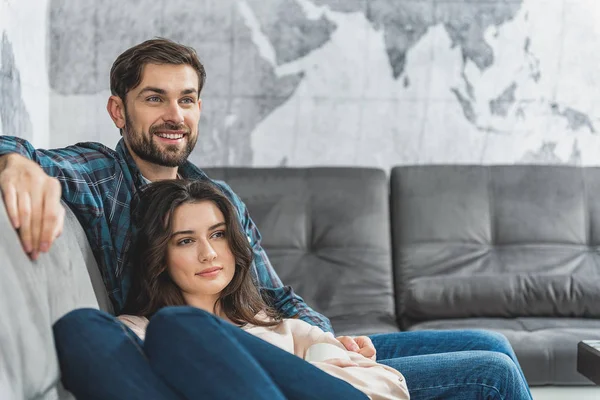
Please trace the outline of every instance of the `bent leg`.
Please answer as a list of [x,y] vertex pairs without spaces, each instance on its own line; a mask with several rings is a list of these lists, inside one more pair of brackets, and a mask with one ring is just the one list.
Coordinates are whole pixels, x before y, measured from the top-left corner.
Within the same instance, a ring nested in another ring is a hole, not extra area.
[[141,340],[128,328],[111,315],[96,309],[79,309],[70,312],[57,321],[53,326],[54,338],[64,386],[78,398],[87,399],[115,399],[132,400],[163,399],[168,400],[181,398],[166,385],[152,370],[144,354]]
[[[208,398],[231,399],[276,399],[283,398],[291,400],[332,399],[363,400],[368,397],[347,383],[324,372],[298,357],[264,341],[202,310],[189,307],[169,307],[161,310],[151,319],[146,335],[145,350],[154,369],[173,385],[179,386],[182,378],[168,366],[168,360],[175,356],[182,364],[183,368],[204,379],[215,381],[225,378],[230,384],[225,387],[205,387],[200,383],[197,388],[189,388],[191,392],[184,394],[200,393],[207,394]],[[257,393],[249,393],[247,389],[254,387],[261,388]]]
[[497,332],[482,330],[425,330],[421,331],[413,331],[385,334],[381,334],[370,336],[377,351],[377,361],[390,360],[403,357],[466,351],[489,351],[501,353],[509,357],[515,365],[523,382],[527,382],[512,346],[505,336]]
[[508,356],[516,362],[516,357],[512,348],[505,336],[497,332],[482,330],[423,330],[371,335],[370,337],[377,350],[377,359],[391,359],[401,357],[476,350],[500,352]]
[[425,399],[452,399],[456,400],[479,399],[503,399],[526,400],[531,399],[529,389],[512,360],[507,356],[498,352],[480,351],[462,351],[460,352],[403,357],[389,360],[378,361],[399,370],[405,377],[412,400]]

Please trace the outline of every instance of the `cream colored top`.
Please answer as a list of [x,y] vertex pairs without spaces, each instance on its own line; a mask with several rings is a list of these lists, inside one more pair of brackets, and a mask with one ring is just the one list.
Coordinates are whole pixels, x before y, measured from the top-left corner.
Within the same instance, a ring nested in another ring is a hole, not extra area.
[[[312,345],[318,343],[328,343],[345,350],[353,362],[357,363],[359,367],[340,367],[322,362],[311,362],[315,366],[332,375],[349,383],[373,400],[406,400],[410,398],[404,378],[399,372],[392,368],[375,362],[357,353],[346,351],[343,345],[330,333],[326,332],[299,319],[284,319],[279,325],[272,327],[260,327],[252,325],[248,325],[241,328],[247,332],[256,336],[286,351],[304,359],[307,349]],[[127,315],[117,317],[143,340],[145,336],[146,329],[149,322],[147,318]]]

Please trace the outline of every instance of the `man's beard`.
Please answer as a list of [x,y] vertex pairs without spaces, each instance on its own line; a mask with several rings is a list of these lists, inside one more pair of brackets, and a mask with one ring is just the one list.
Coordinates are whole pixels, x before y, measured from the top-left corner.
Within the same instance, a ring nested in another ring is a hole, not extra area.
[[[134,132],[132,122],[126,113],[126,123],[124,129],[124,134],[127,135],[130,150],[143,160],[158,165],[165,167],[180,167],[186,162],[196,143],[196,140],[192,140],[190,129],[183,124],[177,125],[167,123],[159,125],[151,126],[148,134],[141,132]],[[181,151],[179,145],[167,145],[165,149],[161,150],[155,141],[153,140],[155,132],[165,130],[178,130],[187,132],[184,138],[187,141],[185,147]]]

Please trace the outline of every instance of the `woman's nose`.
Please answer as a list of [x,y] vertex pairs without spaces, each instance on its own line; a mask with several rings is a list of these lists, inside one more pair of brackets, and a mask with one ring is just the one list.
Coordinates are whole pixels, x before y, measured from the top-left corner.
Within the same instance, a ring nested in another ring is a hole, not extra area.
[[199,260],[202,262],[209,262],[214,260],[217,256],[217,254],[213,247],[208,244],[202,247],[199,253]]

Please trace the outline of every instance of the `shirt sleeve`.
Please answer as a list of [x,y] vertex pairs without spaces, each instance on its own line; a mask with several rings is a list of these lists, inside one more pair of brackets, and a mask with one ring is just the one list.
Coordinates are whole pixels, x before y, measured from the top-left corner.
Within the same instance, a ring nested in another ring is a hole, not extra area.
[[351,384],[356,388],[364,393],[372,400],[408,400],[410,397],[404,377],[400,372],[391,367],[378,363],[355,352],[347,351],[341,343],[329,332],[324,332],[316,326],[310,326],[302,321],[292,320],[282,322],[288,325],[294,340],[294,353],[303,359],[309,346],[319,343],[326,343],[346,351],[351,360],[358,365],[354,367],[340,367],[324,362],[310,362],[315,366],[328,373]]
[[253,250],[253,267],[259,288],[262,294],[269,299],[273,307],[279,311],[284,318],[297,318],[320,328],[324,331],[333,332],[331,324],[328,318],[309,307],[302,298],[295,293],[290,286],[284,286],[281,280],[278,276],[261,244],[262,237],[258,229],[250,216],[247,208],[240,198],[236,195],[230,187],[222,181],[217,182],[232,201],[238,212],[242,226],[249,240]]
[[[0,156],[12,153],[17,153],[35,162],[50,176],[57,178],[61,184],[63,200],[75,208],[85,208],[91,215],[98,216],[102,209],[102,192],[106,193],[104,186],[109,180],[98,180],[97,172],[107,176],[111,166],[106,161],[106,156],[94,150],[75,146],[59,149],[50,150],[36,149],[27,141],[21,138],[10,136],[0,136]],[[99,170],[94,171],[93,166],[96,161]]]

